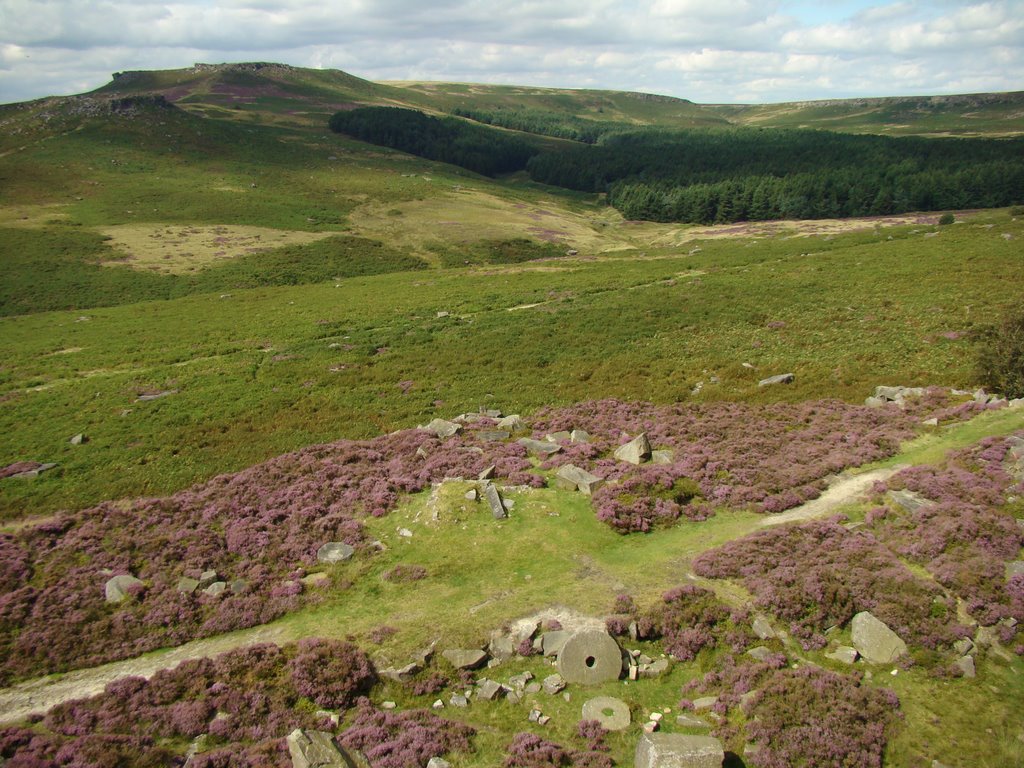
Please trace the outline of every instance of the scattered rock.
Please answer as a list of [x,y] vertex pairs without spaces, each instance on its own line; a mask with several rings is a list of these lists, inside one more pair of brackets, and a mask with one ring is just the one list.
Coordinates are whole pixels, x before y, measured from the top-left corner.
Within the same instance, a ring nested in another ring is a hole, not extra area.
[[954,651],[955,649],[959,655],[964,656],[971,654],[975,648],[973,641],[968,638],[962,638],[953,644]]
[[579,429],[573,429],[570,434],[570,442],[574,444],[586,444],[591,442],[591,436],[585,430]]
[[462,425],[439,418],[435,418],[425,426],[419,428],[432,434],[441,439],[445,439],[453,436],[462,431]]
[[891,490],[886,493],[886,497],[896,505],[909,513],[913,513],[923,508],[934,506],[934,502],[914,492],[904,489],[902,490]]
[[853,646],[866,661],[876,664],[890,664],[907,652],[907,644],[885,624],[868,612],[864,611],[857,614],[852,618],[851,629]]
[[490,641],[488,645],[488,652],[491,657],[500,661],[505,661],[511,658],[515,655],[515,644],[512,637],[507,634],[500,631],[496,631],[491,634]]
[[858,653],[855,648],[848,646],[839,646],[834,650],[825,654],[826,657],[845,664],[851,664],[855,663],[858,657]]
[[303,585],[307,587],[318,587],[326,585],[329,581],[329,578],[328,574],[321,572],[310,574],[300,579]]
[[676,720],[676,724],[681,727],[691,728],[710,729],[711,725],[702,719],[687,713],[682,713],[677,715]]
[[456,669],[475,669],[482,665],[487,658],[487,653],[478,649],[447,649],[441,655]]
[[90,439],[86,436],[82,432],[71,437],[69,441],[70,445],[81,445],[87,443]]
[[620,699],[607,696],[601,696],[586,701],[582,707],[582,720],[597,720],[604,729],[611,731],[625,730],[631,724],[631,715],[628,705]]
[[613,456],[618,460],[637,465],[641,464],[645,460],[650,458],[652,453],[651,446],[647,437],[646,433],[641,433],[625,444],[616,449]]
[[413,532],[407,528],[402,527],[397,529],[397,533],[400,537],[407,538],[413,538]]
[[498,682],[488,679],[483,679],[477,682],[476,694],[476,698],[485,701],[493,701],[500,697],[504,691],[504,687]]
[[353,555],[355,550],[352,546],[344,542],[327,542],[317,549],[317,561],[326,564],[334,564],[349,560]]
[[487,442],[498,442],[503,441],[511,437],[511,432],[504,430],[480,430],[473,433],[480,440]]
[[765,646],[757,646],[746,651],[746,655],[747,655],[759,661],[764,661],[768,658],[773,655],[773,652]]
[[964,677],[971,678],[976,677],[976,671],[974,658],[968,654],[958,659],[954,664],[955,667],[961,671]]
[[525,430],[525,425],[520,416],[518,415],[508,415],[498,421],[497,426],[498,429],[507,430],[514,432]]
[[471,489],[464,494],[464,498],[469,501],[477,501],[479,497],[478,489]]
[[661,677],[669,671],[670,662],[665,658],[639,664],[637,668],[637,674],[639,678],[654,678]]
[[658,450],[653,450],[651,454],[651,463],[658,465],[668,465],[674,463],[674,451],[667,449],[660,449]]
[[178,580],[176,587],[177,591],[184,594],[191,594],[195,592],[199,585],[199,581],[189,577],[183,577]]
[[635,768],[721,768],[725,758],[724,750],[721,742],[716,738],[709,736],[698,736],[662,733],[643,733],[637,745],[634,764]]
[[585,495],[589,496],[603,484],[604,480],[572,464],[566,464],[559,468],[555,476],[555,482],[558,487],[572,491],[577,490]]
[[759,614],[754,617],[751,624],[752,630],[757,637],[762,640],[766,640],[776,638],[777,634],[766,617]]
[[248,585],[246,580],[242,579],[235,579],[230,582],[230,587],[231,591],[235,594],[240,594],[246,591]]
[[562,447],[556,443],[528,438],[519,438],[518,444],[523,445],[530,454],[542,458],[546,458],[549,456],[562,451]]
[[402,683],[406,683],[412,680],[412,678],[422,670],[422,666],[414,661],[399,668],[391,667],[379,668],[378,673],[381,677]]
[[207,596],[215,597],[220,595],[227,590],[227,584],[223,581],[216,581],[205,588],[203,591]]
[[496,473],[496,465],[490,465],[478,474],[478,480],[483,481],[490,480],[494,478]]
[[202,590],[206,588],[218,580],[219,577],[217,571],[209,568],[201,573],[197,587]]
[[758,382],[758,386],[761,387],[769,386],[779,384],[791,384],[795,379],[795,374],[790,373],[776,375],[763,379]]
[[426,768],[451,768],[451,764],[447,761],[439,757],[434,756],[430,759],[427,764]]
[[159,399],[173,395],[178,393],[178,390],[168,390],[155,393],[150,393],[142,394],[137,397],[137,401],[145,402]]
[[695,711],[706,709],[709,709],[715,705],[718,700],[718,696],[709,696],[705,697],[696,698],[692,703]]
[[105,597],[107,603],[119,603],[126,599],[133,588],[143,585],[143,581],[133,576],[127,574],[115,575],[107,581],[105,585]]
[[555,695],[563,690],[566,686],[566,682],[562,677],[562,676],[556,673],[545,678],[542,682],[542,688],[544,692],[550,695]]
[[[19,462],[16,466],[25,468],[6,476],[13,478],[35,478],[46,472],[51,471],[59,466],[55,463]],[[15,469],[15,464],[10,467]]]
[[558,654],[557,661],[558,671],[567,682],[588,685],[593,685],[618,679],[623,671],[622,652],[615,640],[603,630],[585,629],[573,633],[565,642]]
[[286,741],[291,758],[293,768],[348,768],[363,764],[355,761],[335,743],[331,734],[320,731],[295,729],[288,736]]
[[546,435],[544,439],[549,442],[559,443],[571,441],[571,433],[568,431],[559,431],[557,432]]

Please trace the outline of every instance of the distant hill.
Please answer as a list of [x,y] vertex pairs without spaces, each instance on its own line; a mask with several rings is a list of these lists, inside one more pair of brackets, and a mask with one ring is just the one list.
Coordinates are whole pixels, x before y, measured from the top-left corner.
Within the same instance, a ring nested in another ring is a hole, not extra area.
[[[274,121],[321,123],[335,111],[356,106],[404,106],[438,114],[491,115],[498,125],[526,116],[531,120],[554,120],[679,128],[741,126],[826,129],[838,132],[938,136],[1007,136],[1024,134],[1024,92],[810,101],[761,105],[696,104],[689,100],[654,94],[618,91],[415,81],[372,82],[338,70],[310,69],[275,63],[254,62],[227,64],[198,64],[181,70],[115,72],[111,82],[85,96],[96,97],[160,95],[170,102],[195,113]],[[0,110],[0,117],[14,105]]]

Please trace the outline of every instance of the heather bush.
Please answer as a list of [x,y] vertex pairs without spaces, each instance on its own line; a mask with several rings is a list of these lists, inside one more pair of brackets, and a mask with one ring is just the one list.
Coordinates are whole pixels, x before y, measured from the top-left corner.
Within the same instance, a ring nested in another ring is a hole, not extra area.
[[334,709],[345,709],[352,705],[357,697],[369,691],[376,679],[375,673],[368,657],[355,645],[343,641],[316,639],[305,639],[298,642],[297,654],[288,664],[289,673],[297,691],[322,707]]
[[893,691],[862,685],[857,677],[837,674],[809,666],[795,669],[781,669],[774,673],[763,688],[755,694],[748,711],[747,736],[760,748],[751,757],[752,765],[762,768],[880,768],[887,741],[899,716],[899,702]]
[[711,591],[690,585],[686,585],[667,591],[660,602],[644,615],[656,634],[661,637],[666,652],[679,661],[691,661],[703,648],[712,648],[728,635],[735,635],[736,629],[731,620],[730,612]]
[[451,682],[449,678],[438,672],[433,672],[423,677],[412,682],[412,691],[414,695],[420,696],[433,695],[438,693],[448,687]]
[[944,604],[944,614],[955,615],[955,608],[936,585],[913,576],[895,555],[866,531],[849,531],[833,519],[759,531],[700,555],[693,563],[694,572],[707,578],[737,578],[754,594],[756,605],[790,622],[790,629],[806,648],[821,648],[825,642],[823,633],[828,627],[845,625],[858,611],[869,610],[906,640],[931,648],[951,643],[959,635],[947,619],[933,615],[933,604]]
[[427,571],[423,566],[417,565],[409,565],[400,563],[384,573],[382,578],[386,581],[397,583],[411,582],[421,580],[427,577]]
[[351,726],[340,735],[339,742],[345,747],[362,750],[373,768],[405,768],[425,766],[430,759],[452,752],[471,752],[470,738],[476,733],[470,726],[440,717],[427,710],[387,711],[378,710],[365,698],[358,702],[356,715]]
[[557,768],[570,765],[570,753],[559,745],[528,732],[521,732],[516,734],[506,750],[507,756],[503,766],[507,768]]

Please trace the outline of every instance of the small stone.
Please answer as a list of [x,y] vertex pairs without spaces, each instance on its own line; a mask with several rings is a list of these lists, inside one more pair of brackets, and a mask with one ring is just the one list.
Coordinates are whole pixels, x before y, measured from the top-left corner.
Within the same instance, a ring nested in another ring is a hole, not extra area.
[[409,682],[417,674],[422,670],[422,666],[416,662],[412,662],[400,668],[391,667],[381,668],[378,672],[381,677],[403,683]]
[[546,441],[537,440],[523,437],[516,442],[526,448],[527,452],[536,457],[545,458],[562,451],[562,447],[559,444]]
[[954,650],[961,656],[969,655],[974,649],[974,644],[972,640],[968,638],[962,638],[956,641],[953,645]]
[[240,594],[245,592],[248,585],[246,580],[242,579],[236,579],[231,581],[229,586],[233,594]]
[[80,433],[71,437],[69,441],[70,445],[81,445],[86,443],[90,440],[85,434]]
[[766,640],[776,638],[777,634],[766,617],[760,614],[755,616],[752,622],[752,630],[757,637],[762,640]]
[[654,712],[649,715],[649,719],[653,721],[661,721],[663,718],[663,714],[660,712]]
[[757,646],[746,651],[746,654],[759,661],[763,662],[773,655],[772,651],[765,646]]
[[545,436],[545,440],[549,442],[556,443],[567,442],[571,440],[571,433],[567,431],[558,431],[560,432],[551,433]]
[[176,587],[177,591],[184,594],[192,594],[198,588],[199,582],[198,580],[188,577],[183,577],[178,580]]
[[542,688],[541,683],[533,682],[528,684],[525,688],[525,693],[533,695],[541,692]]
[[466,696],[462,694],[453,694],[449,700],[451,706],[459,708],[464,708],[468,707],[469,702]]
[[676,724],[681,727],[692,728],[708,729],[712,726],[702,719],[686,713],[682,713],[676,716]]
[[479,496],[477,489],[472,489],[466,492],[464,496],[466,500],[471,501],[476,501]]
[[503,686],[495,681],[488,679],[478,680],[477,687],[476,698],[487,701],[492,701],[499,697],[503,691]]
[[430,759],[427,764],[426,768],[451,768],[451,764],[447,761],[439,757],[434,756]]
[[413,532],[406,528],[402,527],[402,528],[397,529],[397,533],[400,537],[407,538],[413,538]]
[[438,699],[431,705],[432,709],[438,710],[443,709],[445,706],[442,700]]
[[326,585],[329,581],[329,576],[325,573],[320,572],[316,573],[310,574],[299,580],[306,586],[309,587],[318,587]]
[[507,430],[514,432],[521,431],[526,428],[523,422],[519,415],[510,415],[502,418],[498,421],[497,426],[498,429]]
[[202,572],[199,579],[198,586],[199,589],[204,589],[218,580],[219,576],[216,570],[209,569]]
[[442,652],[442,656],[456,669],[474,669],[482,665],[487,658],[487,653],[478,649],[450,649]]
[[651,463],[658,465],[669,465],[673,463],[674,459],[674,451],[667,449],[661,449],[657,450],[653,450],[651,456]]
[[528,715],[528,721],[536,723],[542,716],[542,712],[537,709],[531,709]]
[[494,478],[496,473],[496,469],[495,465],[490,465],[478,474],[478,481],[484,481],[489,480]]
[[393,701],[388,700],[384,701],[380,705],[382,709],[387,710],[393,710],[397,708],[397,704]]
[[645,665],[640,665],[638,672],[640,677],[645,678],[654,678],[661,677],[669,671],[670,663],[667,659],[657,659]]
[[551,720],[550,716],[545,715],[541,715],[536,721],[539,725],[544,726],[548,724]]
[[573,429],[570,434],[570,442],[574,444],[585,444],[591,442],[591,436],[585,430],[579,429]]
[[313,716],[319,720],[327,720],[336,728],[341,720],[338,714],[327,710],[317,710]]
[[462,431],[462,425],[439,418],[435,418],[421,429],[432,434],[441,439],[445,439],[453,436]]
[[642,727],[642,731],[647,734],[653,733],[659,730],[659,723],[655,721],[649,721],[644,723]]
[[288,736],[286,741],[292,762],[293,768],[341,768],[351,764],[350,759],[335,743],[331,734],[320,731],[294,729]]

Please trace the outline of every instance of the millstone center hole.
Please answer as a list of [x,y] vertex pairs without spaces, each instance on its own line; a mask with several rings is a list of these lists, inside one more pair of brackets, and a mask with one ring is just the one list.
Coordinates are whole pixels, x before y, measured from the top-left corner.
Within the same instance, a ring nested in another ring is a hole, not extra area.
[[587,668],[592,668],[596,665],[597,661],[594,656],[588,656],[585,660],[585,664]]
[[611,717],[615,715],[615,710],[609,707],[602,709],[602,715],[606,717]]

